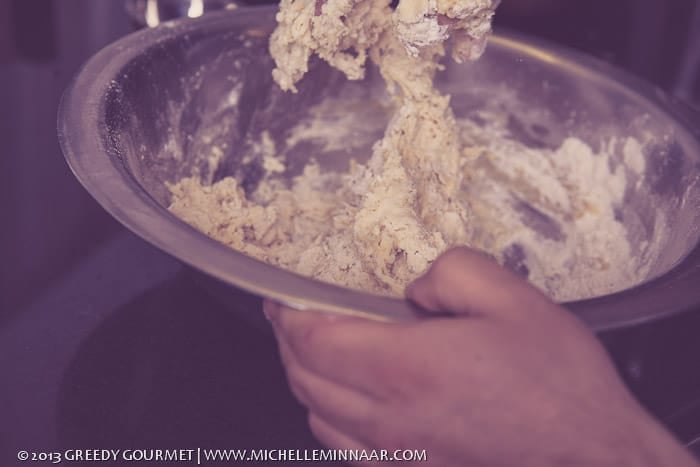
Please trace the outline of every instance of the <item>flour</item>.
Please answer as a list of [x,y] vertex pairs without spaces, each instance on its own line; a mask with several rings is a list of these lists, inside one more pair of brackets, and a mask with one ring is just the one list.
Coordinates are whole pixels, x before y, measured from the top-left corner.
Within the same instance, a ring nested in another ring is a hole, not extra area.
[[[597,154],[583,142],[569,137],[556,152],[512,147],[497,143],[493,144],[492,171],[503,177],[505,193],[494,201],[487,196],[477,202],[486,203],[488,216],[495,216],[504,226],[503,232],[493,245],[517,246],[518,259],[527,272],[529,279],[555,299],[565,301],[606,294],[628,287],[642,280],[648,274],[649,264],[640,264],[631,248],[624,225],[616,217],[616,210],[622,208],[627,187],[627,178],[624,167],[619,166],[614,170],[610,169],[610,153]],[[494,253],[505,261],[509,252],[500,248]],[[478,176],[493,178],[488,170],[477,170]],[[471,189],[484,189],[482,184]],[[492,220],[488,218],[480,221],[486,223]]]
[[[283,89],[292,90],[307,71],[310,58],[314,53],[352,79],[363,78],[367,59],[374,61],[387,85],[392,113],[383,137],[374,144],[369,154],[353,154],[362,147],[349,144],[357,130],[367,132],[351,109],[359,104],[354,99],[321,102],[287,137],[285,150],[278,149],[266,131],[242,160],[246,164],[260,161],[265,175],[255,190],[248,195],[231,176],[209,186],[197,177],[189,177],[170,187],[172,195],[171,211],[212,237],[248,255],[307,276],[367,292],[397,296],[449,246],[466,245],[483,250],[508,267],[524,275],[557,301],[566,301],[610,293],[634,285],[648,276],[655,245],[633,246],[618,213],[623,208],[629,180],[639,183],[645,170],[641,144],[633,140],[605,142],[597,153],[580,139],[568,138],[555,150],[530,148],[512,138],[501,115],[481,115],[481,126],[468,119],[457,120],[449,105],[450,98],[433,87],[433,78],[446,51],[443,41],[451,37],[453,54],[458,60],[478,58],[489,31],[495,0],[403,0],[394,14],[385,0],[327,0],[319,16],[317,0],[282,0],[278,27],[271,39],[270,50],[277,66],[272,75]],[[342,169],[324,169],[319,153],[289,183],[278,176],[287,172],[286,150],[307,142],[324,151],[350,148],[349,163]],[[379,104],[363,101],[363,106]]]
[[[458,120],[462,151],[461,170],[465,173],[460,201],[469,205],[475,229],[458,243],[479,248],[521,274],[557,301],[566,301],[602,295],[625,289],[646,279],[666,233],[662,213],[656,213],[655,244],[632,245],[626,228],[615,213],[623,207],[630,180],[641,180],[646,170],[642,146],[635,139],[610,140],[598,154],[577,138],[569,138],[556,150],[531,149],[511,138],[502,120],[486,114],[480,116],[480,125],[469,119]],[[211,186],[202,185],[197,177],[186,178],[171,188],[173,195],[171,211],[209,235],[237,250],[267,262],[320,280],[374,293],[399,296],[414,274],[385,277],[367,267],[356,252],[352,228],[366,189],[365,164],[353,162],[346,171],[322,170],[314,160],[289,185],[270,173],[251,196],[247,197],[234,178],[227,178]],[[366,119],[361,114],[339,119],[339,109],[356,107],[360,98],[327,99],[309,111],[309,118],[298,123],[289,136],[287,149],[313,142],[328,148],[335,148],[351,134],[367,134]],[[612,168],[616,152],[621,146],[625,164]],[[381,108],[381,103],[365,102],[366,106]],[[441,249],[432,249],[425,256],[438,255]],[[281,165],[284,153],[274,156]],[[317,159],[322,161],[324,152],[320,151]]]
[[[396,30],[407,15],[393,14],[389,1],[365,0],[326,0],[320,7],[316,0],[282,0],[277,18],[278,26],[270,39],[270,51],[277,64],[273,76],[282,89],[295,90],[295,84],[307,72],[310,55],[315,54],[354,80],[363,76],[368,57],[377,66],[396,105],[383,137],[373,147],[369,163],[358,166],[353,178],[346,181],[353,187],[357,203],[349,213],[351,221],[347,228],[355,262],[374,277],[385,291],[394,292],[402,288],[407,280],[424,271],[440,252],[468,237],[471,227],[468,206],[457,201],[461,184],[460,153],[456,121],[447,97],[433,87],[434,74],[440,67],[438,61],[446,52],[441,40],[421,41],[408,54],[406,44],[419,37],[410,28],[402,34]],[[470,24],[480,24],[477,28],[484,36],[490,32],[490,16],[479,14],[496,3],[490,0],[469,0],[459,3],[468,7],[467,18],[453,18],[455,22],[465,20]],[[413,26],[422,23],[421,18],[409,18]],[[328,257],[321,256],[318,261],[328,264]]]

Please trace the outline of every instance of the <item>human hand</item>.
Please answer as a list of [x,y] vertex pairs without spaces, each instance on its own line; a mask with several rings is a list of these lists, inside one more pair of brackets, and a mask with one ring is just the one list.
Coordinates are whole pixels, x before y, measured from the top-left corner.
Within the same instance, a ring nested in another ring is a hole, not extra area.
[[457,313],[455,318],[437,318],[409,323],[383,323],[287,309],[268,301],[264,308],[274,327],[292,391],[308,409],[311,431],[328,447],[342,449],[426,449],[429,465],[533,467],[556,466],[661,466],[676,467],[696,465],[690,456],[646,414],[624,387],[599,342],[577,319],[524,281],[478,253],[462,248],[449,251],[437,259],[429,271],[406,290],[409,298],[428,310]]

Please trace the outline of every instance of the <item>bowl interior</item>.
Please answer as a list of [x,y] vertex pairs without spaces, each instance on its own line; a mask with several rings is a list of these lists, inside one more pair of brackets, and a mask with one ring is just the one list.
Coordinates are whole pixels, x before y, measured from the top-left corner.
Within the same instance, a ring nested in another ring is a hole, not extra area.
[[[300,83],[298,94],[284,93],[271,80],[272,61],[267,51],[267,38],[274,24],[272,12],[243,11],[227,13],[227,21],[212,22],[209,28],[190,28],[182,35],[170,31],[128,62],[111,82],[106,93],[103,124],[105,143],[147,194],[165,208],[171,201],[167,184],[195,174],[209,184],[231,174],[241,180],[247,192],[253,191],[264,175],[259,156],[263,132],[288,162],[287,178],[299,174],[312,155],[326,168],[342,168],[351,157],[362,158],[381,135],[388,118],[388,106],[378,74],[370,68],[365,82],[350,82],[320,62],[313,62],[309,75]],[[503,138],[534,150],[554,150],[573,135],[597,150],[610,151],[612,170],[621,165],[628,178],[623,203],[614,214],[624,225],[635,255],[647,255],[648,271],[640,282],[647,282],[672,270],[698,243],[700,236],[700,148],[696,139],[665,107],[663,99],[623,74],[612,74],[609,68],[576,55],[511,35],[499,35],[493,39],[485,56],[475,64],[458,65],[450,62],[437,78],[440,88],[451,94],[455,114],[473,129],[487,125],[484,119],[492,115]],[[326,119],[346,119],[347,132],[326,137],[315,133],[303,138],[290,138],[301,122],[308,122],[321,111]],[[626,155],[626,138],[637,140],[644,170],[635,173],[632,166],[641,162]],[[343,108],[331,104],[342,98]],[[510,266],[518,270],[517,257]]]

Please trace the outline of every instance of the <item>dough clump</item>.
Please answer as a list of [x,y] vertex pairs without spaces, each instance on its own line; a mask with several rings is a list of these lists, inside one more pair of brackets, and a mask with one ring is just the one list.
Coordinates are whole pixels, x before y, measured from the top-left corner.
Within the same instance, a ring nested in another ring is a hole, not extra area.
[[[326,171],[312,158],[300,174],[286,181],[277,175],[286,171],[267,133],[262,133],[266,176],[252,193],[246,193],[238,180],[230,176],[209,186],[197,177],[186,178],[171,187],[171,211],[203,232],[241,252],[274,265],[327,282],[374,293],[401,295],[407,283],[425,271],[436,257],[451,245],[466,245],[483,250],[522,273],[556,300],[568,300],[608,293],[631,285],[648,270],[633,260],[624,227],[616,217],[616,208],[622,204],[627,184],[624,170],[609,163],[609,153],[597,154],[580,140],[567,139],[558,151],[535,151],[515,144],[497,132],[475,146],[471,124],[456,120],[449,99],[435,88],[432,82],[449,45],[456,61],[477,59],[484,50],[497,0],[402,0],[393,11],[388,0],[282,0],[277,17],[278,25],[270,40],[270,52],[276,63],[272,76],[282,89],[293,92],[309,68],[309,59],[315,54],[353,80],[363,79],[368,59],[375,64],[386,83],[393,111],[383,137],[375,143],[366,164],[351,160],[347,171]],[[343,125],[329,129],[336,135]],[[494,122],[503,115],[488,115]]]
[[[388,1],[366,0],[282,0],[277,18],[278,26],[271,38],[270,51],[277,65],[272,75],[282,88],[294,91],[296,82],[307,72],[310,57],[315,54],[346,74],[349,79],[363,79],[368,57],[377,65],[396,104],[396,109],[382,139],[375,144],[369,164],[357,168],[352,184],[359,198],[357,209],[350,214],[353,241],[347,248],[354,259],[387,290],[399,294],[407,282],[424,271],[435,258],[450,245],[464,244],[470,236],[469,208],[457,200],[462,181],[460,166],[461,152],[456,121],[449,104],[449,98],[434,89],[433,80],[443,54],[449,29],[458,34],[459,44],[484,42],[491,29],[491,19],[498,1],[488,0],[438,1],[432,0],[402,0],[394,13]],[[468,50],[465,58],[476,59],[482,51],[460,45],[456,50]],[[335,261],[332,254],[326,260]]]

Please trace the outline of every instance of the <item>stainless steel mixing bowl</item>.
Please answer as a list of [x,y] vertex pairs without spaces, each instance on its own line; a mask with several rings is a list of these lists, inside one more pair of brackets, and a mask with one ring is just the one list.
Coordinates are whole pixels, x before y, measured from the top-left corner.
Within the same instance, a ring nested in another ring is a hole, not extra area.
[[[199,232],[168,212],[169,194],[166,184],[196,172],[210,180],[234,174],[248,187],[254,186],[262,175],[258,161],[244,159],[243,154],[251,149],[251,136],[267,130],[280,146],[287,131],[320,99],[347,90],[369,97],[381,91],[381,83],[371,74],[366,83],[350,83],[324,65],[316,63],[296,94],[282,93],[270,80],[272,63],[267,51],[267,37],[274,25],[274,10],[266,7],[211,14],[196,20],[179,20],[132,34],[102,50],[87,63],[65,94],[59,111],[59,137],[66,159],[80,182],[109,213],[142,238],[224,284],[285,302],[299,308],[313,308],[385,318],[405,319],[421,315],[405,300],[371,295],[319,282],[273,267],[230,249]],[[597,331],[628,325],[700,307],[700,117],[658,90],[606,64],[554,45],[507,33],[494,37],[484,58],[475,65],[449,65],[437,81],[452,94],[456,114],[468,117],[472,111],[489,106],[508,114],[510,136],[531,147],[556,147],[567,135],[575,135],[597,148],[610,136],[633,136],[646,140],[647,172],[641,189],[628,193],[625,208],[619,213],[637,243],[648,241],[654,221],[654,207],[665,211],[671,234],[647,281],[626,291],[567,304],[579,317]],[[322,149],[312,146],[289,154],[290,174],[304,165],[304,154]],[[203,154],[210,154],[214,146],[223,151],[223,161],[212,170]],[[381,134],[382,115],[377,114],[377,124],[362,137],[369,144]]]

